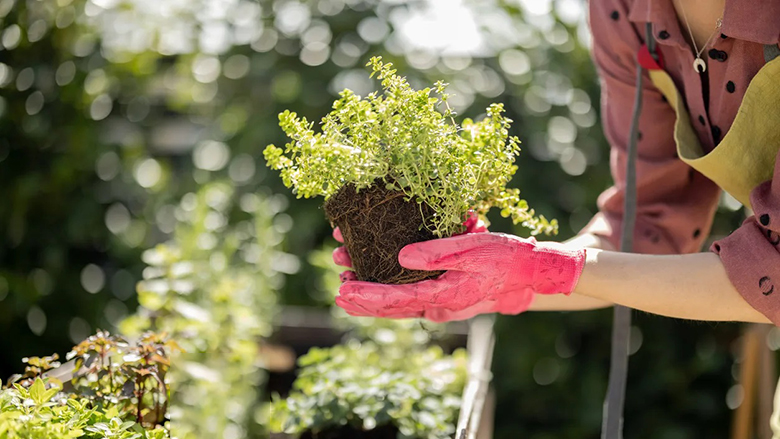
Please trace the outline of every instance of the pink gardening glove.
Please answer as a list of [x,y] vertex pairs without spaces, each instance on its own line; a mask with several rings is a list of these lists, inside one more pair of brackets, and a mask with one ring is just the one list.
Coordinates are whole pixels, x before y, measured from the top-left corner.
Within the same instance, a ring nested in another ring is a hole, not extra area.
[[[484,222],[472,211],[470,211],[466,220],[463,224],[466,228],[465,233],[477,233],[486,232],[487,228]],[[337,265],[349,268],[352,268],[352,262],[349,254],[345,246],[340,246],[333,250],[332,258]],[[358,280],[354,272],[350,270],[340,273],[341,282],[344,282],[348,280]],[[340,243],[344,243],[344,240],[339,228],[337,226],[333,231],[333,238]]]
[[570,250],[558,243],[536,241],[498,233],[475,233],[416,243],[404,247],[399,254],[399,263],[408,269],[429,270],[448,270],[438,278],[405,285],[390,285],[349,280],[342,284],[336,303],[352,315],[397,318],[421,317],[436,321],[462,320],[484,313],[518,314],[528,309],[535,294],[570,294],[576,285],[585,263],[585,250]]

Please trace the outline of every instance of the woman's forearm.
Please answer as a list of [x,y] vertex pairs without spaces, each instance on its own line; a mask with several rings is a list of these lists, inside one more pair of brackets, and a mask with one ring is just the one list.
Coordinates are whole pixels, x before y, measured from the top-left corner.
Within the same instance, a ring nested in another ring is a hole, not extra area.
[[749,305],[732,285],[718,256],[712,253],[703,253],[684,255],[643,255],[594,250],[588,250],[585,267],[572,296],[581,295],[595,299],[618,304],[655,314],[684,319],[714,321],[735,321],[769,323],[768,319]]
[[578,294],[572,294],[568,296],[562,295],[546,295],[536,294],[528,311],[582,311],[600,309],[613,306],[610,302]]

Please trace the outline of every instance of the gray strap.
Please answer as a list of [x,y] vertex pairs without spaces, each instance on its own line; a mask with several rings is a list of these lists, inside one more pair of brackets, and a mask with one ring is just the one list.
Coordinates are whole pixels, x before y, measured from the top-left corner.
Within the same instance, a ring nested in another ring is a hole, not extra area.
[[[612,344],[609,379],[603,414],[601,439],[622,439],[624,402],[628,367],[629,339],[631,320],[631,309],[617,305],[614,308],[613,321]],[[621,234],[621,252],[631,252],[633,248],[633,237],[635,225],[637,204],[636,183],[636,164],[639,120],[642,106],[642,94],[644,69],[637,62],[636,91],[627,154],[626,182],[624,206],[624,219]],[[647,23],[646,28],[646,43],[651,55],[658,61],[651,23]]]
[[780,46],[776,45],[765,45],[763,50],[764,54],[765,62],[768,63],[776,58],[780,56]]

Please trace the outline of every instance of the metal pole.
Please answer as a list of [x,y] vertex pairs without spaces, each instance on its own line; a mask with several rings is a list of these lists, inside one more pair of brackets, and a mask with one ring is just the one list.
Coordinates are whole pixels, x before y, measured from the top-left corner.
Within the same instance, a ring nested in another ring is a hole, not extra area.
[[462,404],[456,429],[456,439],[475,439],[479,430],[480,422],[492,377],[491,370],[492,360],[495,343],[495,335],[493,329],[495,316],[480,316],[471,320],[467,345],[467,349],[469,357],[469,378],[463,391]]

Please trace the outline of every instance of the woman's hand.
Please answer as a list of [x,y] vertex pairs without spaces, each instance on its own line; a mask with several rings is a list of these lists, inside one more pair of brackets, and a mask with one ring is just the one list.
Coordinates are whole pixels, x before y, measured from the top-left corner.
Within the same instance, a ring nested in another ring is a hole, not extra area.
[[420,270],[448,270],[438,278],[405,285],[390,285],[358,281],[348,278],[342,285],[335,302],[352,315],[397,318],[423,317],[435,321],[463,320],[482,313],[497,312],[507,314],[517,314],[528,309],[535,293],[545,294],[570,293],[575,288],[585,261],[585,250],[569,250],[559,243],[540,243],[533,239],[525,239],[499,233],[468,233],[463,235],[417,243],[404,247],[399,254],[399,263],[406,268]]

